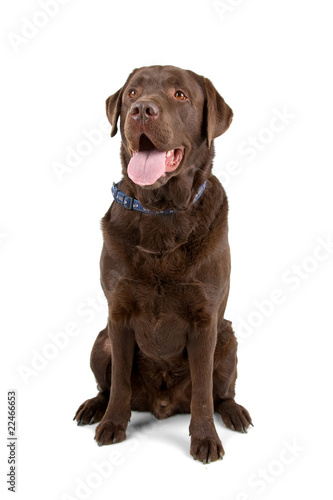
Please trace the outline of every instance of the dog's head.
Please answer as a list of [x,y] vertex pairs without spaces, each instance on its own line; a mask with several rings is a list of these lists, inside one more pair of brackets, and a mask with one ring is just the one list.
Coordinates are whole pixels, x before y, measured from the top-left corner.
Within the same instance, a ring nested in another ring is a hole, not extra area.
[[190,71],[170,66],[151,66],[134,70],[128,78],[124,86],[106,100],[106,114],[112,126],[111,138],[117,133],[117,124],[119,116],[122,139],[122,159],[130,179],[139,186],[150,189],[158,188],[167,182],[171,177],[179,175],[184,169],[191,168],[197,163],[197,158],[204,157],[209,150],[213,139],[223,134],[229,128],[233,115],[232,111],[209,80]]

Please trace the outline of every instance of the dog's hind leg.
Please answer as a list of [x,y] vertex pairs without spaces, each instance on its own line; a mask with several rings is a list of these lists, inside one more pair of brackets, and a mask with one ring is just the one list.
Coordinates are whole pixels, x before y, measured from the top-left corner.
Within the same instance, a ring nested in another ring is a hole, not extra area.
[[105,412],[109,401],[111,381],[111,349],[107,329],[106,328],[100,332],[95,341],[91,354],[90,365],[96,379],[99,392],[96,397],[89,399],[82,404],[81,404],[76,413],[74,418],[77,422],[77,425],[83,425],[97,423],[103,418]]
[[241,432],[247,432],[248,425],[253,425],[249,412],[242,406],[236,403],[234,399],[235,395],[235,384],[237,376],[237,342],[230,322],[224,319],[218,331],[218,337],[214,361],[213,385],[214,405],[215,409],[221,416],[224,423],[228,428]]

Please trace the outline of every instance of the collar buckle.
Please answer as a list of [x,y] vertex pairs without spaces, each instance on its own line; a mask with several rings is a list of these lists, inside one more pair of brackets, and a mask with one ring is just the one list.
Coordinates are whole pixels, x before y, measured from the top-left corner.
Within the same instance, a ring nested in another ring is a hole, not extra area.
[[130,210],[134,209],[133,208],[133,205],[134,199],[131,197],[125,195],[123,200],[122,205],[125,209]]
[[118,184],[120,183],[115,183],[113,182],[112,190],[112,194],[115,200],[126,209],[128,210],[132,210],[133,208],[134,199],[133,198],[126,195],[118,189]]

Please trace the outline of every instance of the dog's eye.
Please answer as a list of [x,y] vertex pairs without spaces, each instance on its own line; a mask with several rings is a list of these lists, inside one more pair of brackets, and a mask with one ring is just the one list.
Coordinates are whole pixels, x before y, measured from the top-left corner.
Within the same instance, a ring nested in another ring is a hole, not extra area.
[[132,90],[129,91],[128,96],[131,98],[135,97],[137,93],[137,91],[132,89]]
[[177,90],[174,95],[175,98],[179,100],[183,100],[187,99],[186,95],[181,91],[179,90]]

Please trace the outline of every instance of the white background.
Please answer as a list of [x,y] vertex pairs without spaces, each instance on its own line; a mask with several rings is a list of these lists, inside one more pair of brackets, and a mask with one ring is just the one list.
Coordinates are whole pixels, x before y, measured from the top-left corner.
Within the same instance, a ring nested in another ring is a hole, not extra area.
[[[122,2],[71,0],[43,15],[42,1],[1,2],[1,183],[0,187],[1,331],[1,491],[6,493],[7,453],[7,390],[18,390],[17,499],[130,498],[214,498],[220,500],[327,498],[332,494],[331,467],[331,362],[333,249],[321,246],[332,237],[332,37],[330,1],[297,0],[225,0],[218,9],[211,0],[126,1]],[[226,318],[232,320],[240,341],[237,401],[250,410],[255,426],[246,436],[227,430],[216,414],[216,425],[226,452],[224,461],[205,466],[193,460],[189,453],[189,414],[158,421],[148,414],[133,414],[126,443],[99,448],[93,439],[94,427],[77,427],[72,419],[79,404],[96,393],[94,378],[89,366],[89,356],[96,334],[106,325],[107,311],[100,298],[99,259],[102,243],[100,220],[111,203],[110,184],[120,179],[119,136],[111,140],[108,131],[94,134],[96,144],[81,145],[104,120],[104,99],[119,89],[133,68],[153,64],[173,64],[209,77],[235,113],[230,131],[216,141],[215,174],[224,182],[230,202],[230,241],[232,256],[232,283]],[[82,147],[85,155],[76,158],[77,166],[60,176],[55,173],[56,162],[66,165],[66,154]],[[60,333],[64,345],[57,349],[51,336]],[[257,141],[252,153],[245,153],[248,141]],[[39,367],[24,377],[21,371]],[[274,119],[277,113],[284,114],[284,121]],[[74,322],[74,336],[67,336]],[[271,293],[280,303],[272,304]]]

